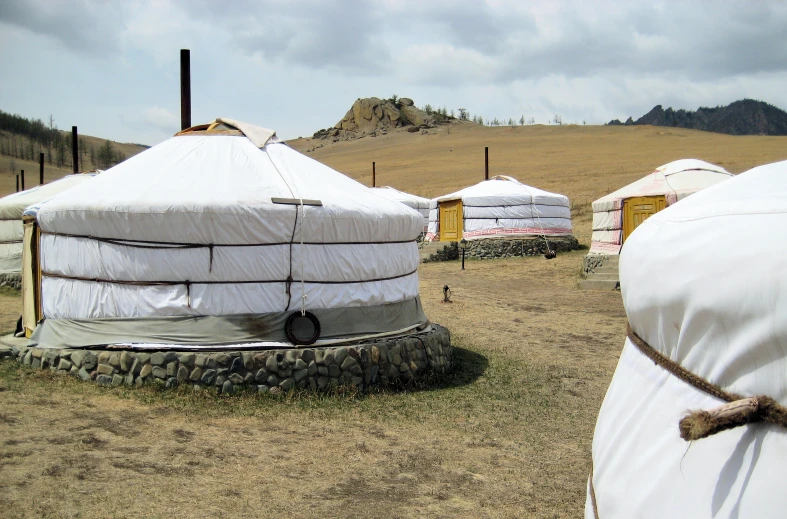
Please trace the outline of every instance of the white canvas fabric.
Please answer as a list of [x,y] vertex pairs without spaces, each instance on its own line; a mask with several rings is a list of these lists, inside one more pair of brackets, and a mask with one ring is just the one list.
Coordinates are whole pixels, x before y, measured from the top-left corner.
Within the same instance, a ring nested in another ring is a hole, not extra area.
[[455,199],[461,199],[463,207],[463,237],[468,240],[508,235],[513,236],[546,235],[551,236],[570,235],[572,231],[569,199],[564,195],[544,191],[524,184],[511,177],[497,176],[480,183],[432,200],[430,204],[429,221],[427,239],[434,239],[439,233],[439,212],[438,207],[440,202]]
[[[787,242],[779,237],[787,226],[787,161],[759,167],[707,189],[649,218],[631,234],[620,257],[620,278],[624,307],[633,330],[663,355],[728,392],[749,396],[766,395],[787,406],[787,277]],[[787,430],[760,422],[728,430],[688,444],[679,437],[678,423],[688,410],[708,410],[725,403],[689,385],[647,359],[628,339],[599,413],[593,443],[593,482],[600,519],[691,517],[737,517],[782,518],[787,508],[787,494],[779,490],[787,454]],[[585,517],[594,517],[588,498]]]
[[[46,319],[136,318],[170,316],[261,314],[300,310],[303,300],[307,310],[368,306],[411,300],[418,297],[418,254],[415,240],[423,229],[423,216],[402,204],[375,196],[363,185],[289,148],[271,136],[261,149],[246,136],[210,135],[196,132],[178,135],[106,171],[93,181],[40,206],[36,218],[41,229],[42,307]],[[222,119],[245,132],[250,125]],[[321,206],[299,204],[301,199],[321,202]],[[274,203],[274,198],[290,199],[286,204]],[[266,135],[262,128],[255,135]]]
[[[689,195],[734,176],[723,168],[697,159],[681,159],[661,166],[652,173],[628,185],[593,202],[593,230],[590,254],[619,254],[622,244],[623,200],[634,197],[664,195],[668,206]],[[612,233],[604,231],[617,231]]]
[[424,220],[424,231],[426,231],[429,221],[430,199],[429,199],[401,191],[389,186],[379,187],[371,188],[376,195],[384,198],[402,203],[407,206],[418,211],[422,216]]
[[23,229],[22,218],[24,210],[31,205],[43,202],[95,176],[94,174],[76,174],[66,176],[60,179],[19,192],[0,199],[0,274],[10,274],[21,273],[22,265],[22,249]]

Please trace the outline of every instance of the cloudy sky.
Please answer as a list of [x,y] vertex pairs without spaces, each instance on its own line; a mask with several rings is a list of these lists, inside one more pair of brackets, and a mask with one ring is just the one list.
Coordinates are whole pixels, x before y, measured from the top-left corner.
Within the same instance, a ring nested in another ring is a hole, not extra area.
[[416,104],[464,108],[487,119],[530,118],[545,124],[558,113],[565,122],[600,124],[614,118],[639,117],[658,104],[687,109],[724,104],[746,97],[762,100],[787,110],[787,1],[656,1],[392,0],[141,0],[135,1],[53,0],[1,0],[0,5],[0,110],[46,120],[51,113],[60,129],[78,125],[80,133],[154,145],[179,130],[179,48],[191,48],[193,123],[207,122],[223,115],[275,129],[284,138],[305,136],[339,121],[357,97],[410,96]]

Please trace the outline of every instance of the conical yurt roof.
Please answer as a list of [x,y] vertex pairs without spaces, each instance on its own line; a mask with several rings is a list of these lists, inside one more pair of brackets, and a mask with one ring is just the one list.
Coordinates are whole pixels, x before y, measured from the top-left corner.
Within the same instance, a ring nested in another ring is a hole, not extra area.
[[[620,281],[624,305],[632,331],[672,366],[667,369],[656,364],[634,337],[626,340],[621,357],[600,411],[593,441],[593,487],[599,517],[637,517],[646,509],[651,517],[782,517],[787,506],[787,494],[773,490],[783,471],[787,441],[783,426],[766,423],[750,423],[690,442],[681,438],[679,424],[689,410],[713,410],[728,400],[708,393],[710,384],[735,399],[764,395],[787,407],[787,324],[783,318],[787,311],[787,286],[783,281],[787,263],[787,244],[773,235],[787,225],[787,161],[758,167],[702,191],[648,218],[627,241],[620,258]],[[586,516],[592,517],[589,496]],[[693,376],[681,375],[681,368]],[[701,385],[695,377],[710,383]]]
[[[36,216],[42,233],[42,303],[45,320],[59,340],[75,325],[94,327],[90,341],[169,344],[196,344],[283,340],[278,324],[293,309],[309,310],[324,317],[322,338],[335,338],[390,332],[426,322],[418,297],[418,253],[415,241],[424,227],[421,215],[402,204],[375,197],[365,186],[289,148],[273,131],[228,119],[183,132],[111,168],[91,182],[42,205]],[[192,318],[211,316],[202,335],[163,331],[155,319]],[[239,328],[238,316],[272,319],[277,325]],[[97,322],[115,322],[115,333],[99,327]],[[55,340],[53,333],[39,341]],[[229,335],[214,332],[231,328]]]
[[375,194],[384,198],[402,203],[414,209],[429,209],[430,199],[422,197],[409,193],[401,191],[389,186],[371,188]]
[[568,205],[568,198],[564,195],[548,192],[525,184],[511,177],[500,175],[491,178],[453,193],[435,198],[437,202],[453,199],[461,199],[465,206],[506,206],[528,204]]

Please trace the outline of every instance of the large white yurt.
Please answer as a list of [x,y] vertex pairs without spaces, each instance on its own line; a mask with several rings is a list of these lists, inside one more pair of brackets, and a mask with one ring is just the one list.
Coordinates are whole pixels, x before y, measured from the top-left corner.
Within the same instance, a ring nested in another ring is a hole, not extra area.
[[380,199],[359,183],[299,153],[278,140],[273,131],[229,119],[219,119],[213,124],[193,127],[113,167],[94,179],[40,206],[35,217],[38,251],[33,279],[40,278],[33,301],[24,301],[26,311],[38,314],[24,321],[38,323],[30,341],[42,347],[78,347],[119,344],[153,348],[280,344],[293,341],[286,326],[296,314],[308,316],[309,340],[298,339],[307,344],[402,333],[428,324],[419,300],[417,238],[422,230],[422,215],[400,203]]
[[784,518],[787,502],[782,477],[787,459],[787,324],[787,241],[778,237],[787,229],[787,161],[758,167],[705,190],[649,218],[630,237],[620,256],[621,291],[631,330],[598,416],[592,447],[592,469],[585,514],[588,519],[669,518]]
[[429,220],[429,213],[431,200],[423,197],[400,191],[390,186],[379,187],[371,188],[375,194],[384,198],[402,203],[409,207],[414,209],[421,213],[424,219],[424,232],[426,232]]
[[564,195],[547,192],[524,184],[509,176],[496,176],[477,184],[431,200],[427,240],[451,241],[468,240],[508,236],[566,236],[572,233],[569,199]]
[[23,229],[22,216],[24,211],[28,206],[45,201],[95,176],[94,174],[72,174],[51,182],[9,195],[0,199],[0,274],[20,274],[22,269],[22,253]]
[[666,207],[696,192],[734,176],[723,168],[697,159],[681,159],[661,166],[650,174],[624,187],[593,202],[592,240],[590,254],[601,254],[614,255],[619,254],[622,245],[634,229],[646,219]]

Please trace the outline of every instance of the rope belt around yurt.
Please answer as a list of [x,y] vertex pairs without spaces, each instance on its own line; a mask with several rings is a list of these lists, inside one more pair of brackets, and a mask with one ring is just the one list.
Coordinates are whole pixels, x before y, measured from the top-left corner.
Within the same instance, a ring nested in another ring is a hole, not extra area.
[[[764,395],[748,397],[729,392],[686,369],[678,363],[668,358],[651,346],[632,330],[629,323],[627,331],[627,335],[632,344],[644,355],[671,374],[697,389],[729,403],[710,410],[691,411],[679,421],[679,436],[686,441],[699,440],[723,431],[744,425],[760,422],[767,422],[787,428],[787,408],[779,404],[772,398]],[[589,481],[589,493],[595,519],[599,519],[593,482],[593,466],[592,459]]]

